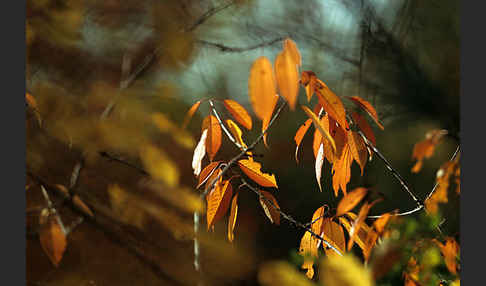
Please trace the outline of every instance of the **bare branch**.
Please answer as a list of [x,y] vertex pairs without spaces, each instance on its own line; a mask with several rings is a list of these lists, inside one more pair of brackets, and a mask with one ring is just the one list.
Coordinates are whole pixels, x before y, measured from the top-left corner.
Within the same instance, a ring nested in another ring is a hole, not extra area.
[[256,49],[263,47],[272,45],[276,43],[284,40],[284,37],[278,37],[278,38],[268,41],[263,42],[252,46],[244,47],[235,47],[227,46],[223,44],[211,42],[204,40],[197,40],[196,42],[202,45],[203,45],[216,48],[223,52],[233,53],[244,52]]
[[183,31],[187,32],[190,32],[194,30],[209,19],[210,18],[217,13],[233,5],[235,1],[229,1],[231,2],[227,3],[220,5],[221,6],[211,8],[200,17],[190,26]]

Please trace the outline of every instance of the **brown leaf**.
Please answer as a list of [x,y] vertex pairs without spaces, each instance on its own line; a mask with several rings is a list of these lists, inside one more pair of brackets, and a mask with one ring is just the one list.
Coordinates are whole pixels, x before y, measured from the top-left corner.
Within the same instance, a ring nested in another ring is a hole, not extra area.
[[318,79],[317,80],[317,85],[315,91],[318,97],[319,102],[326,112],[339,123],[340,126],[346,130],[349,130],[349,126],[346,117],[346,112],[343,104],[339,97],[330,90],[325,83]]
[[343,197],[339,203],[337,209],[336,216],[340,216],[346,213],[354,208],[366,195],[368,191],[366,188],[364,188],[360,187],[355,189]]
[[297,66],[301,66],[302,65],[300,52],[299,51],[295,42],[289,38],[288,38],[284,40],[284,50],[288,52],[291,56],[293,61]]
[[260,185],[266,187],[273,187],[278,188],[275,177],[273,174],[269,175],[261,172],[261,164],[257,162],[250,160],[243,159],[238,161],[238,164],[241,170],[251,179]]
[[73,204],[81,210],[82,210],[83,213],[86,214],[91,217],[95,217],[94,216],[91,210],[78,195],[74,195],[72,199]]
[[209,115],[203,120],[202,126],[202,130],[208,129],[208,132],[206,142],[206,150],[212,162],[214,157],[218,151],[221,145],[222,135],[221,131],[221,127],[215,116]]
[[353,157],[360,167],[361,171],[361,175],[363,175],[364,169],[365,166],[367,161],[368,155],[365,143],[363,139],[357,132],[351,131],[347,131],[347,141],[348,143]]
[[[260,197],[260,203],[265,212],[266,215],[271,222],[276,224],[277,225],[281,224],[280,223],[280,214],[278,210],[276,208],[280,209],[276,199],[275,198],[271,193],[264,191],[260,190],[261,193],[267,200]],[[273,205],[269,203],[269,202],[266,200],[272,201]]]
[[247,148],[247,146],[244,142],[242,138],[242,132],[241,130],[232,120],[228,119],[227,118],[226,122],[230,131],[235,139],[242,147],[243,148]]
[[278,54],[275,61],[275,73],[279,91],[281,96],[288,101],[291,110],[294,110],[297,99],[299,88],[299,74],[295,63],[290,51],[285,50]]
[[237,102],[233,100],[228,100],[228,99],[223,101],[224,105],[231,115],[235,118],[237,122],[244,126],[246,129],[251,130],[252,128],[252,121],[251,117],[244,107],[242,106]]
[[230,180],[222,181],[221,176],[220,179],[212,191],[209,192],[206,198],[207,200],[207,226],[208,230],[212,226],[220,219],[224,216],[227,211],[228,210],[232,195],[232,187],[230,183]]
[[372,146],[376,146],[376,140],[373,131],[371,127],[366,120],[366,119],[359,114],[355,112],[352,112],[351,116],[352,114],[353,121],[363,133],[368,140],[374,145]]
[[199,180],[196,189],[198,189],[202,186],[201,185],[207,182],[209,177],[213,174],[222,161],[215,161],[210,163],[202,170],[202,171],[199,176]]
[[55,215],[49,215],[45,224],[41,226],[40,233],[39,231],[40,241],[41,245],[44,251],[47,255],[52,263],[57,267],[62,258],[67,245],[66,236],[58,222]]
[[237,216],[238,210],[238,201],[237,203],[238,197],[238,193],[236,193],[233,198],[232,200],[231,207],[230,216],[228,222],[228,239],[231,243],[234,239],[234,230],[236,223]]
[[306,120],[304,124],[300,126],[296,133],[294,137],[294,140],[296,144],[295,157],[295,158],[298,163],[298,153],[299,147],[301,143],[303,138],[311,125],[312,121],[310,118]]
[[328,130],[326,130],[319,119],[314,112],[307,107],[305,106],[301,106],[301,107],[304,111],[312,120],[316,129],[318,129],[322,136],[327,139],[330,143],[334,151],[336,150],[336,145],[334,140],[331,136]]
[[[254,111],[258,118],[262,120],[262,132],[264,132],[267,128],[271,119],[272,114],[278,100],[278,96],[276,93],[276,82],[271,62],[266,57],[262,56],[256,60],[251,67],[249,79],[248,83],[249,87],[249,97]],[[265,133],[264,140],[265,145],[268,146],[266,140],[266,135]]]
[[198,101],[192,105],[186,114],[183,122],[182,129],[186,128],[188,123],[189,123],[194,114],[197,110],[199,107],[201,103],[200,99],[199,101]]
[[353,97],[347,97],[350,99],[359,107],[361,108],[369,114],[380,128],[383,130],[384,128],[382,124],[379,121],[377,113],[373,106],[367,101],[366,100],[361,98],[362,97],[355,96],[351,96]]
[[313,94],[316,88],[317,82],[317,78],[314,72],[310,71],[303,71],[301,75],[301,84],[303,84],[305,88],[308,101],[308,103],[311,99]]

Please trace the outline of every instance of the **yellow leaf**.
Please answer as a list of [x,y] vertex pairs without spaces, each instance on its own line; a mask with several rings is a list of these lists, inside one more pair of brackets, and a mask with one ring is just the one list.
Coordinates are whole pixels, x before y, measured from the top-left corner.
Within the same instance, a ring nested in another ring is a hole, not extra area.
[[220,219],[224,216],[228,209],[232,195],[232,187],[229,180],[222,182],[221,177],[219,181],[215,186],[212,191],[209,192],[206,198],[207,200],[207,226],[208,230],[212,226]]
[[236,193],[233,198],[232,200],[231,207],[230,216],[228,222],[228,239],[231,243],[234,239],[234,230],[236,223],[237,216],[238,210],[238,201],[237,203],[238,197],[238,193]]
[[[371,229],[364,224],[360,227],[360,229],[354,231],[358,233],[355,237],[355,241],[362,250],[364,254],[367,248],[366,244],[366,240]],[[354,213],[349,212],[344,216],[340,216],[338,219],[340,223],[344,226],[348,233],[349,234],[353,225],[351,223],[346,216],[350,216],[350,219],[353,220],[357,217]]]
[[275,73],[278,86],[281,96],[287,100],[291,109],[294,110],[297,99],[299,88],[299,76],[297,66],[294,61],[290,52],[286,50],[278,54],[275,61]]
[[[320,233],[323,238],[330,244],[337,249],[342,253],[344,253],[346,249],[346,245],[345,241],[344,232],[341,226],[335,222],[330,218],[326,218],[322,224],[322,228]],[[325,248],[326,255],[333,255],[338,254],[334,250]]]
[[283,261],[272,261],[264,264],[261,267],[258,274],[258,280],[261,285],[268,286],[310,286],[315,285],[308,280],[305,276],[300,273],[292,266],[288,263]]
[[208,133],[206,141],[206,150],[209,156],[211,161],[213,161],[214,157],[218,151],[221,145],[222,136],[221,127],[215,116],[209,115],[203,120],[202,126],[202,130],[208,129]]
[[145,168],[150,175],[154,178],[160,180],[165,183],[170,187],[175,187],[179,182],[179,177],[180,175],[177,167],[163,151],[149,144],[142,146],[140,153],[140,157]]
[[224,105],[229,112],[236,120],[238,122],[246,128],[246,129],[251,130],[252,128],[252,120],[246,109],[237,102],[233,100],[225,100],[223,101]]
[[298,154],[299,147],[304,136],[311,125],[312,121],[310,118],[306,120],[304,124],[300,126],[296,133],[294,137],[294,140],[296,143],[295,158],[298,163],[298,158],[297,154]]
[[194,175],[198,176],[200,174],[201,170],[201,163],[206,153],[206,148],[205,143],[206,145],[206,139],[208,131],[208,129],[205,129],[202,133],[200,140],[197,145],[194,151],[192,162],[192,167],[194,171]]
[[307,270],[306,274],[309,279],[312,279],[314,275],[314,270],[313,268],[314,260],[318,255],[318,241],[312,236],[310,232],[306,231],[301,239],[299,250],[299,254],[304,257],[304,262],[301,268]]
[[62,229],[57,220],[56,215],[49,215],[49,213],[45,224],[41,226],[39,234],[40,242],[43,249],[52,263],[57,267],[63,256],[67,243],[65,234]]
[[271,175],[263,173],[259,170],[261,169],[261,164],[257,162],[250,160],[243,159],[238,161],[238,164],[241,170],[251,179],[260,185],[266,187],[273,187],[278,188],[275,177],[272,173]]
[[242,139],[242,133],[241,129],[231,120],[229,118],[226,122],[230,131],[235,139],[242,147],[246,149],[247,147],[247,146]]
[[[260,190],[261,194],[266,198],[266,200],[260,197],[259,201],[267,217],[271,222],[276,224],[277,225],[281,224],[280,223],[280,214],[278,210],[276,208],[280,209],[279,208],[277,201],[273,195],[268,192]],[[267,200],[272,201],[273,205],[271,203],[267,202]]]
[[301,106],[302,108],[305,112],[312,120],[316,129],[318,129],[323,137],[324,137],[330,142],[332,147],[335,152],[336,150],[336,145],[334,140],[329,133],[329,131],[325,129],[318,117],[314,114],[314,112],[307,107],[305,106]]
[[299,51],[297,46],[295,42],[289,38],[288,38],[284,40],[284,50],[288,52],[290,54],[295,65],[300,66],[302,65],[300,52]]
[[339,255],[328,256],[325,260],[323,258],[320,275],[322,285],[331,286],[370,286],[374,285],[370,271],[368,269],[364,268],[361,262],[353,256],[349,254],[350,255],[337,256]]
[[343,197],[339,203],[337,209],[336,216],[340,216],[346,213],[354,208],[366,195],[368,191],[366,188],[357,188],[352,191]]

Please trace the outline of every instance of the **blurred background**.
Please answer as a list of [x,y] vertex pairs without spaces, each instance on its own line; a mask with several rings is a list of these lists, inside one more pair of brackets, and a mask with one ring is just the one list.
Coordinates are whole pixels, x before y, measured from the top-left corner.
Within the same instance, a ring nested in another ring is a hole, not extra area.
[[[239,192],[240,206],[233,244],[226,240],[226,219],[216,224],[214,232],[205,232],[205,218],[201,226],[201,274],[193,268],[192,211],[201,208],[195,188],[197,180],[192,173],[191,164],[194,147],[200,136],[202,119],[210,112],[206,105],[201,106],[185,131],[180,128],[187,110],[197,100],[209,97],[236,100],[252,113],[255,128],[242,136],[248,144],[257,137],[261,126],[254,116],[247,93],[249,70],[254,59],[264,55],[273,61],[282,48],[282,40],[287,36],[295,41],[302,55],[302,70],[311,70],[339,96],[360,96],[374,105],[385,127],[383,131],[373,125],[378,148],[412,187],[419,198],[424,199],[434,185],[436,170],[451,156],[459,142],[459,1],[380,0],[232,1],[127,1],[33,0],[26,3],[26,89],[36,101],[36,106],[26,112],[26,161],[28,173],[27,208],[27,285],[194,285],[202,279],[209,285],[252,285],[257,283],[257,271],[260,263],[273,259],[293,260],[304,232],[283,221],[279,227],[269,223],[253,192]],[[285,109],[268,134],[269,150],[260,143],[255,150],[265,171],[276,174],[279,189],[274,193],[282,209],[301,222],[309,222],[315,209],[324,204],[336,207],[338,199],[333,197],[329,164],[325,163],[322,180],[323,192],[319,192],[315,177],[311,134],[305,136],[300,149],[299,164],[294,161],[294,134],[307,117],[302,111]],[[375,215],[395,209],[408,210],[416,206],[377,157],[367,165],[363,177],[355,163],[348,190],[363,185],[385,195],[385,200],[370,211]],[[39,189],[43,184],[65,225],[73,225],[62,260],[57,267],[53,266],[39,243],[40,211],[47,204]],[[448,129],[449,134],[417,175],[411,173],[413,144],[423,139],[427,130]],[[454,236],[459,230],[458,203],[453,201],[444,211],[444,231]],[[95,215],[90,218],[78,210],[56,190],[56,185],[66,186],[71,197],[77,194]],[[215,160],[229,160],[239,151],[224,137],[222,147]],[[153,124],[153,114],[161,114],[163,123]],[[306,104],[305,91],[300,89],[299,103]],[[74,183],[72,177],[76,166],[82,166]],[[222,116],[230,116],[218,105]]]

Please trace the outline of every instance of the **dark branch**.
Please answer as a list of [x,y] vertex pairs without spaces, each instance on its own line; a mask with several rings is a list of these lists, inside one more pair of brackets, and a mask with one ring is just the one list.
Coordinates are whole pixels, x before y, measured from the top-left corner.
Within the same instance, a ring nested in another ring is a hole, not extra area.
[[284,37],[278,37],[278,38],[268,41],[263,42],[252,46],[244,47],[233,47],[222,44],[211,42],[204,40],[197,40],[197,43],[207,46],[216,48],[223,52],[233,53],[244,52],[256,49],[267,46],[270,46],[276,43],[284,40]]

